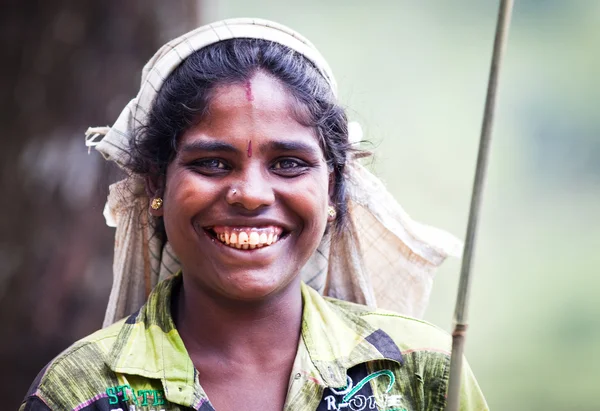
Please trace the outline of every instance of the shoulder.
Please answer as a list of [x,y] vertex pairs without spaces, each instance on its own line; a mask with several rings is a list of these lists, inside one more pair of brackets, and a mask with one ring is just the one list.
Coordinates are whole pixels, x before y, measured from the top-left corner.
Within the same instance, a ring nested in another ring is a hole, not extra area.
[[355,317],[355,319],[364,321],[373,328],[381,330],[387,334],[400,349],[403,353],[407,353],[415,351],[427,351],[433,353],[437,353],[448,356],[450,354],[452,341],[450,335],[444,330],[430,323],[425,321],[386,310],[374,308],[332,298],[325,298],[328,304],[337,309],[345,312],[350,318]]
[[[390,311],[366,306],[329,297],[323,297],[316,291],[303,284],[305,309],[304,313],[305,321],[318,323],[313,328],[321,327],[326,330],[326,334],[334,336],[334,340],[344,340],[340,343],[343,348],[341,352],[352,348],[352,341],[358,342],[363,340],[372,345],[380,351],[389,349],[400,352],[402,356],[417,352],[429,354],[418,359],[422,362],[427,356],[437,358],[443,362],[450,357],[452,341],[450,335],[440,328],[425,321],[403,315]],[[364,344],[358,344],[369,351],[369,346]]]
[[124,320],[96,332],[76,342],[60,354],[44,367],[32,384],[23,402],[21,409],[25,410],[64,409],[73,409],[100,394],[105,387],[116,384],[116,376],[110,369],[109,364],[110,354],[124,323]]
[[[390,352],[390,344],[399,349],[402,365],[396,369],[398,380],[403,381],[409,386],[413,383],[427,388],[434,396],[440,404],[445,403],[445,396],[448,381],[452,343],[452,338],[446,331],[428,322],[389,311],[352,303],[331,298],[325,298],[326,303],[348,321],[360,324],[371,333],[366,339],[378,346],[381,352]],[[461,410],[485,410],[489,409],[479,387],[467,362],[464,361],[461,379]],[[374,335],[379,335],[379,341],[374,341],[369,338]]]

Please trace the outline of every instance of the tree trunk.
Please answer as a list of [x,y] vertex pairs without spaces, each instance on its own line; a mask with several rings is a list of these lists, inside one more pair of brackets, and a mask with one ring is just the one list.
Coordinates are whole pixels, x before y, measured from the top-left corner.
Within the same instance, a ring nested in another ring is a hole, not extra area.
[[0,39],[3,56],[0,71],[1,176],[0,251],[0,318],[3,328],[0,344],[0,361],[4,373],[0,390],[6,409],[16,409],[38,371],[53,357],[75,340],[100,328],[112,278],[113,230],[105,226],[102,211],[110,183],[119,177],[120,171],[104,161],[97,152],[87,156],[83,135],[88,126],[111,125],[127,102],[137,93],[142,66],[163,42],[194,27],[198,18],[195,2],[186,0],[163,2],[159,0],[142,0],[87,2],[75,0],[39,1],[5,0],[0,7]]

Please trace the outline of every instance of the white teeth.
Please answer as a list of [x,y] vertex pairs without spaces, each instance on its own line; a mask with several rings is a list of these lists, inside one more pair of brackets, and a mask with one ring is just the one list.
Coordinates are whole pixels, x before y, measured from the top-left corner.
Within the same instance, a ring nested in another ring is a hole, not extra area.
[[252,245],[257,245],[259,242],[259,234],[256,232],[251,232],[249,238],[249,244]]
[[233,248],[248,250],[260,248],[268,246],[278,241],[280,237],[280,230],[273,228],[253,228],[249,227],[245,229],[234,228],[227,231],[224,229],[219,229],[215,236],[217,240]]

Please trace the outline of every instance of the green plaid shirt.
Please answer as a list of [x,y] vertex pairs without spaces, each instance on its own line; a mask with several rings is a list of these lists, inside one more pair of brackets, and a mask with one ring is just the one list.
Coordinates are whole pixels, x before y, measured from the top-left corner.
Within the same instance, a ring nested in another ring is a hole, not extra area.
[[[321,296],[303,283],[302,290],[304,304],[301,339],[290,379],[285,410],[396,410],[440,410],[444,409],[449,371],[449,350],[452,342],[446,333],[427,323],[388,312]],[[37,377],[19,410],[100,410],[104,411],[169,410],[214,410],[200,384],[197,373],[173,322],[169,309],[172,289],[181,279],[181,274],[159,283],[139,312],[74,344],[50,363]],[[461,410],[488,410],[487,405],[468,367],[463,374]]]

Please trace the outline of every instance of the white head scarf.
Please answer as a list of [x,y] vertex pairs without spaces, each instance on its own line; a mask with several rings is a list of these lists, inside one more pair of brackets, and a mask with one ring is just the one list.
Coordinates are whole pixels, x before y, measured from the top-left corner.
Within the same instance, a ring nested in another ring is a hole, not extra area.
[[[235,38],[263,39],[281,44],[301,54],[314,63],[337,96],[337,85],[328,64],[312,43],[291,29],[273,22],[257,19],[240,18],[225,20],[199,28],[163,45],[144,67],[140,92],[126,107],[111,128],[90,128],[86,133],[86,146],[94,147],[108,160],[113,161],[130,173],[129,177],[111,186],[104,214],[108,225],[116,227],[113,273],[114,279],[104,322],[106,326],[135,311],[141,306],[154,286],[162,279],[180,270],[179,262],[168,242],[162,242],[154,233],[149,211],[149,199],[145,191],[143,179],[127,170],[130,143],[136,127],[144,124],[158,91],[169,74],[185,59],[197,50],[220,41]],[[443,231],[417,223],[410,218],[377,178],[359,164],[357,159],[349,159],[345,170],[349,207],[349,228],[335,238],[325,237],[316,251],[301,271],[302,279],[322,294],[358,303],[390,309],[409,316],[422,317],[431,291],[434,271],[448,255],[459,256],[462,248],[460,241]],[[360,141],[360,126],[349,124],[350,142]]]

